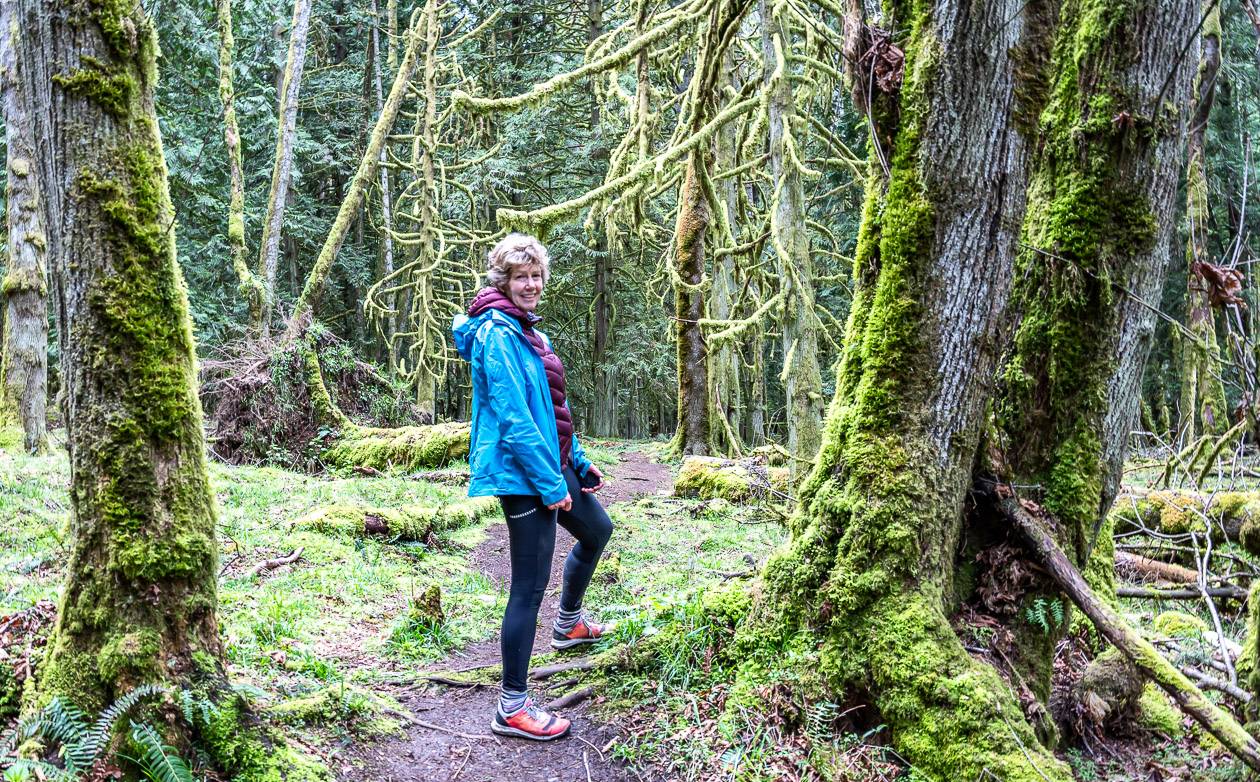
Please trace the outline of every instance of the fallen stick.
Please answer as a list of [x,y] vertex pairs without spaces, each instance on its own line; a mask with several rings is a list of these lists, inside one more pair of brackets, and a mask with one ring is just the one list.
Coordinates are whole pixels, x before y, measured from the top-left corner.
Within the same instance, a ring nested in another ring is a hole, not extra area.
[[541,667],[535,670],[530,674],[530,678],[536,680],[543,680],[559,673],[571,671],[588,671],[594,669],[595,665],[591,662],[589,658],[583,658],[570,662]]
[[1215,690],[1226,694],[1243,703],[1250,703],[1253,698],[1251,694],[1228,682],[1211,676],[1192,667],[1184,667],[1180,669],[1190,678],[1198,682],[1202,688]]
[[490,734],[470,734],[461,732],[448,728],[419,720],[413,720],[413,724],[426,728],[471,740],[482,740],[494,737]]
[[[1180,600],[1197,600],[1202,599],[1204,593],[1193,589],[1162,589],[1150,587],[1119,586],[1116,591],[1117,597],[1134,598]],[[1242,600],[1247,599],[1247,591],[1239,587],[1229,586],[1207,588],[1206,592],[1210,597],[1227,598]]]
[[588,686],[580,689],[574,690],[547,703],[546,707],[550,709],[561,709],[576,704],[592,696],[594,692],[593,687]]
[[1197,582],[1197,571],[1178,565],[1164,562],[1140,555],[1122,551],[1116,551],[1115,560],[1117,568],[1124,567],[1140,573],[1170,582],[1191,584]]
[[1112,645],[1134,664],[1143,675],[1157,684],[1169,695],[1182,711],[1192,717],[1232,753],[1254,771],[1260,771],[1260,744],[1231,716],[1206,698],[1202,691],[1164,657],[1117,613],[1095,595],[1078,570],[1063,553],[1041,523],[1006,488],[1006,496],[999,499],[999,509],[1010,519],[1025,538],[1039,563]]
[[488,686],[480,682],[457,679],[438,675],[424,676],[425,681],[452,687],[469,688],[475,688]]
[[299,547],[287,556],[273,559],[265,560],[254,567],[250,574],[253,577],[258,577],[278,567],[296,562],[302,555],[304,551],[304,547]]

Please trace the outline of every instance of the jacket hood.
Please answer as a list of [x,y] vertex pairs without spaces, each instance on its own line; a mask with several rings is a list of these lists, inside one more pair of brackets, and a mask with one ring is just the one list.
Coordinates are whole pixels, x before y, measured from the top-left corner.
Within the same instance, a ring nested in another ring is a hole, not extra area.
[[524,327],[533,327],[543,319],[534,313],[526,313],[518,307],[504,294],[495,287],[487,287],[478,292],[468,306],[465,315],[457,315],[452,325],[452,332],[456,349],[460,356],[466,360],[471,360],[472,340],[478,329],[485,320],[493,317],[496,311],[509,317],[500,320],[509,321]]

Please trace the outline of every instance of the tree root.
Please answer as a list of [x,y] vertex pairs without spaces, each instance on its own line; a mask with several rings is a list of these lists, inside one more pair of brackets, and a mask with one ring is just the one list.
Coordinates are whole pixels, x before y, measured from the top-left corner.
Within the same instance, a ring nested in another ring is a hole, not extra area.
[[1229,715],[1205,697],[1201,690],[1169,662],[1113,609],[1096,596],[1038,519],[1014,496],[1000,500],[999,507],[1027,540],[1039,563],[1108,640],[1146,676],[1164,689],[1182,711],[1192,717],[1253,771],[1260,771],[1260,744]]

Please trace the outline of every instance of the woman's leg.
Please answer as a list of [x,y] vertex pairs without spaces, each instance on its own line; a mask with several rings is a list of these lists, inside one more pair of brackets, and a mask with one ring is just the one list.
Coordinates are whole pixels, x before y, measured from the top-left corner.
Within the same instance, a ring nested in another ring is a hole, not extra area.
[[563,575],[560,609],[564,614],[571,614],[580,610],[584,595],[604,549],[612,533],[613,525],[602,505],[593,493],[583,493],[573,469],[567,466],[562,470],[573,502],[570,511],[559,511],[557,522],[573,535],[576,541],[566,560]]
[[505,693],[525,693],[528,667],[535,637],[538,613],[549,579],[555,539],[554,511],[547,510],[537,496],[514,496],[500,496],[509,533],[511,584],[502,626],[501,639],[503,686]]

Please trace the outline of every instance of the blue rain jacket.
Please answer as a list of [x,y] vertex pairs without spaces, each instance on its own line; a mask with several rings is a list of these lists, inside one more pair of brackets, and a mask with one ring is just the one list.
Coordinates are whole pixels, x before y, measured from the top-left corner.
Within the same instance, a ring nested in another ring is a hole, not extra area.
[[[470,362],[473,389],[470,452],[471,481],[468,496],[537,495],[547,505],[563,500],[568,490],[561,473],[560,452],[554,409],[543,363],[525,336],[523,327],[516,319],[494,308],[474,316],[457,315],[451,328],[458,353]],[[582,477],[591,465],[574,433],[571,456],[576,473]],[[536,330],[549,345],[550,339]]]

